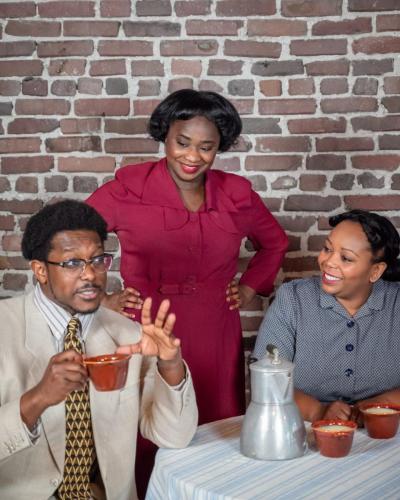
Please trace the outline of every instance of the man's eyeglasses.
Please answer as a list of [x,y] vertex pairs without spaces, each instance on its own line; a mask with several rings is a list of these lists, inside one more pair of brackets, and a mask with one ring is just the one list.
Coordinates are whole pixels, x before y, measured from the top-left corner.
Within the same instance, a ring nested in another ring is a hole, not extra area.
[[85,271],[87,265],[91,265],[94,272],[97,273],[104,273],[108,271],[111,267],[113,260],[113,255],[106,253],[96,256],[88,260],[80,259],[70,259],[65,261],[59,262],[49,261],[45,261],[47,264],[56,265],[61,267],[66,270],[69,274],[73,274],[80,275]]

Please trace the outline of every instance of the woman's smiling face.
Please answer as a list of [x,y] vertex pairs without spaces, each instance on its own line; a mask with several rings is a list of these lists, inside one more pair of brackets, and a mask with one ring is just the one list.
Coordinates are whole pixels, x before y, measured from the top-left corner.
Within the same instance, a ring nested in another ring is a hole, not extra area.
[[384,262],[375,262],[368,239],[361,225],[357,222],[345,220],[332,229],[318,257],[318,263],[322,274],[321,279],[321,285],[323,290],[339,299],[347,301],[358,301],[364,297],[368,298],[372,285],[382,274],[386,266]]
[[176,120],[170,126],[165,141],[165,151],[168,167],[171,175],[180,188],[187,184],[197,183],[203,179],[205,173],[212,165],[218,150],[220,139],[220,135],[216,126],[206,118],[202,116],[197,116],[188,120]]

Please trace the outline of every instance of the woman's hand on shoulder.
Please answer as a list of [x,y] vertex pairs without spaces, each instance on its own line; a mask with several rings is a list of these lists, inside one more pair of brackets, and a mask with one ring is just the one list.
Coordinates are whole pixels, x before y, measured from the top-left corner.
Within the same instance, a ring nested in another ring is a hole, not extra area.
[[229,309],[232,310],[245,307],[249,304],[256,294],[255,290],[244,284],[239,284],[237,279],[233,279],[228,285],[226,292],[226,299],[229,304]]
[[135,315],[132,313],[126,312],[125,309],[141,309],[143,304],[143,300],[141,296],[139,291],[132,287],[128,287],[120,291],[105,295],[102,301],[103,306],[121,314],[129,318],[135,318]]

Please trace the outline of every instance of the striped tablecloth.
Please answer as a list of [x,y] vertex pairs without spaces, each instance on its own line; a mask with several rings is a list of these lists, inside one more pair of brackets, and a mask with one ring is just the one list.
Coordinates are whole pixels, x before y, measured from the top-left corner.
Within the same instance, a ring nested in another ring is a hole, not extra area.
[[351,452],[347,457],[334,459],[322,457],[311,445],[306,454],[301,458],[283,461],[260,461],[247,458],[239,452],[239,440],[242,417],[235,417],[200,426],[190,446],[181,450],[160,449],[157,454],[155,466],[151,478],[146,500],[214,500],[229,499],[246,500],[285,499],[289,500],[310,499],[364,499],[378,500],[385,499],[400,499],[400,433],[394,438],[387,440],[376,440],[368,437],[365,430],[357,430],[355,435]]

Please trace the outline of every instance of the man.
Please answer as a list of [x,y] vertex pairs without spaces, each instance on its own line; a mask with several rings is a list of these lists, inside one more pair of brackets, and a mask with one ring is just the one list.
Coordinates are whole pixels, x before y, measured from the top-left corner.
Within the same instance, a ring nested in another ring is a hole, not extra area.
[[[134,474],[136,440],[138,424],[143,435],[162,447],[185,447],[191,439],[197,426],[197,409],[190,374],[181,357],[179,340],[172,335],[175,316],[168,313],[169,301],[162,302],[153,325],[150,318],[151,300],[147,299],[143,305],[143,329],[123,316],[100,306],[106,283],[106,271],[111,267],[112,257],[104,252],[104,242],[107,236],[106,223],[94,209],[81,202],[67,200],[47,206],[30,218],[23,236],[22,247],[24,257],[29,260],[37,283],[33,292],[0,302],[0,497],[5,500],[42,500],[50,498],[103,498],[120,500],[136,498]],[[82,358],[116,351],[132,353],[127,380],[124,389],[110,392],[98,392],[88,380]]]

